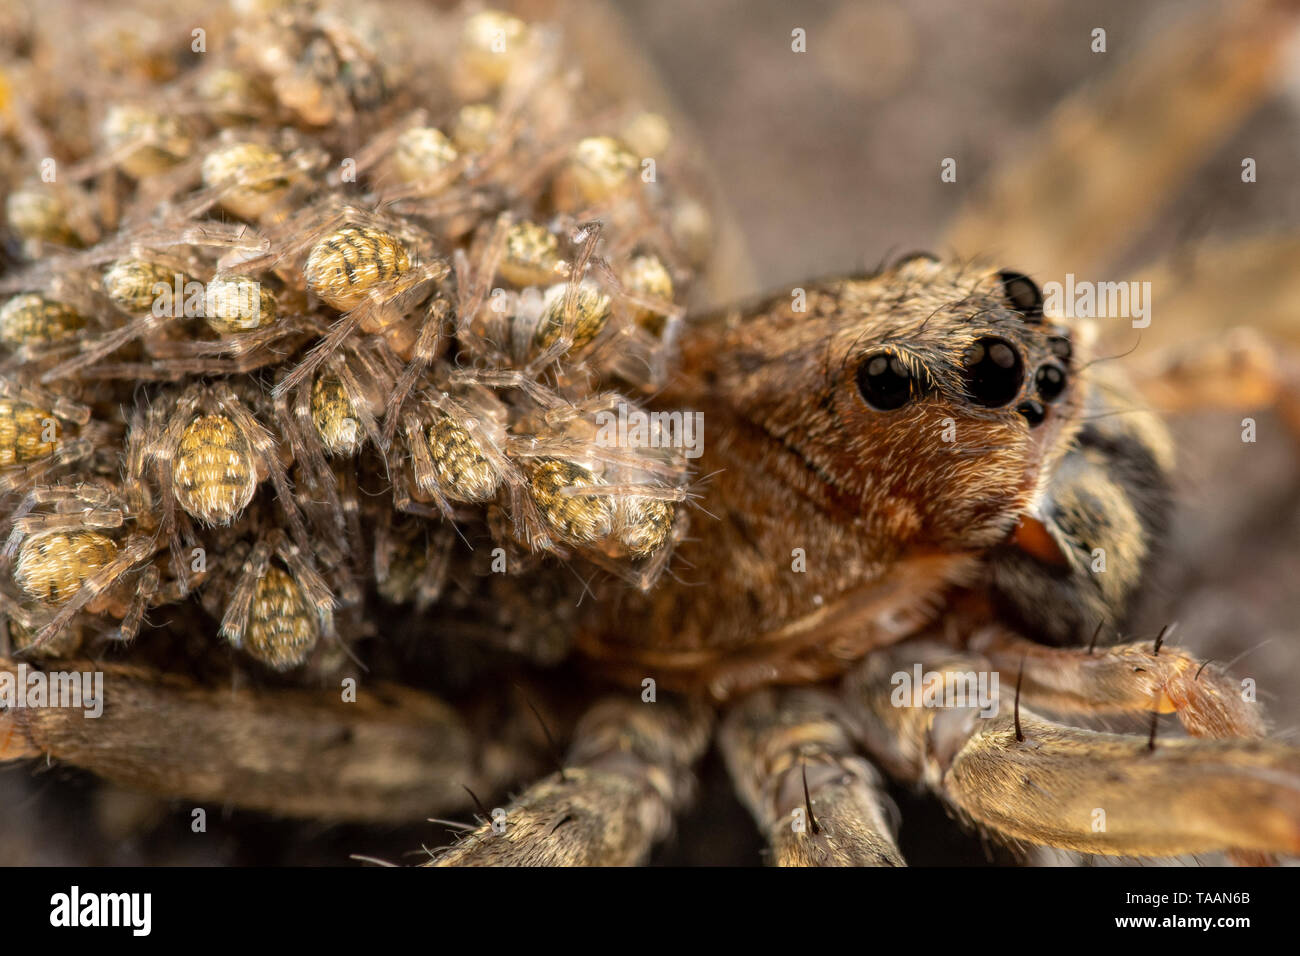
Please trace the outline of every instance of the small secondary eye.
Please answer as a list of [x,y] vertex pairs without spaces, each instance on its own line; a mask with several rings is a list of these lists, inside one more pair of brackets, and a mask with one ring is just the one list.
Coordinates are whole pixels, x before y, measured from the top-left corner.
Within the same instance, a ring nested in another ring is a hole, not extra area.
[[1049,348],[1056,357],[1068,362],[1072,355],[1072,346],[1069,340],[1063,336],[1053,336],[1048,338],[1047,343]]
[[1066,385],[1066,373],[1057,365],[1050,363],[1040,367],[1035,374],[1035,388],[1040,398],[1045,402],[1050,403],[1056,401],[1064,390]]
[[1012,401],[1018,394],[1024,379],[1023,362],[1018,352],[1005,340],[993,337],[985,337],[976,341],[965,354],[962,374],[965,381],[967,393],[975,403],[987,407],[1001,407]]
[[925,262],[935,264],[940,262],[939,258],[931,253],[923,251],[914,251],[898,257],[893,263],[891,267],[896,269],[913,262]]
[[998,273],[1007,299],[1011,305],[1028,319],[1042,317],[1043,296],[1035,282],[1026,275],[1016,272],[1005,270]]
[[1046,410],[1040,402],[1030,399],[1019,404],[1016,409],[1027,421],[1031,428],[1035,428],[1041,424],[1046,419]]
[[897,356],[889,353],[879,353],[865,359],[859,366],[856,377],[858,389],[869,406],[880,411],[890,411],[901,407],[909,402],[913,396],[913,379],[911,373]]

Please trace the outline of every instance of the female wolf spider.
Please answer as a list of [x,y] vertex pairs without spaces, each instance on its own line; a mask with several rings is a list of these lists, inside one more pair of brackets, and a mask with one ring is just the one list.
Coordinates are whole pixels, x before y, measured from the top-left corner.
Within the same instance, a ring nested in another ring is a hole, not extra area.
[[[478,696],[455,710],[433,695],[368,679],[356,704],[304,687],[214,689],[178,675],[109,661],[103,719],[88,723],[56,713],[0,714],[0,756],[57,758],[121,784],[285,815],[372,823],[419,819],[468,806],[468,791],[500,794],[524,782],[499,815],[484,813],[436,864],[636,863],[668,832],[694,791],[693,767],[715,739],[744,803],[779,864],[898,865],[904,861],[881,773],[933,792],[963,820],[1010,841],[1105,855],[1173,855],[1226,850],[1249,863],[1300,852],[1300,753],[1263,735],[1265,722],[1228,673],[1159,637],[1097,645],[1119,632],[1143,590],[1171,505],[1172,448],[1160,423],[1102,356],[1088,326],[1049,316],[1030,276],[975,264],[974,254],[1036,236],[1008,259],[1042,277],[1062,273],[1082,236],[1134,213],[1106,199],[1118,178],[1066,162],[1111,128],[1049,142],[1034,167],[953,231],[954,260],[900,259],[880,272],[821,281],[679,324],[700,222],[663,190],[641,188],[609,116],[580,117],[553,31],[493,12],[451,16],[465,30],[455,57],[434,29],[409,66],[452,63],[448,91],[457,110],[488,105],[481,154],[433,182],[445,195],[404,195],[384,210],[334,181],[294,217],[234,229],[186,224],[169,241],[223,246],[221,275],[275,276],[276,292],[300,299],[312,350],[284,355],[275,373],[153,391],[127,432],[133,492],[172,544],[193,534],[191,517],[223,544],[206,595],[227,637],[277,670],[294,666],[328,632],[333,601],[327,579],[344,566],[374,566],[378,596],[428,604],[434,627],[414,629],[461,674],[488,646],[511,646],[511,657],[491,655]],[[339,60],[363,64],[356,79],[374,78],[364,41],[326,20],[287,12],[247,29],[242,47],[301,125],[340,121],[320,136],[335,147],[367,120]],[[1243,21],[1209,31],[1227,59],[1206,75],[1258,78],[1212,92],[1190,67],[1175,86],[1215,109],[1168,111],[1203,123],[1203,140],[1239,114],[1263,88],[1259,49],[1276,53],[1295,13],[1261,1]],[[699,462],[605,446],[593,438],[593,415],[624,403],[630,410],[703,413],[709,429]],[[1105,211],[1042,238],[1038,189],[1060,192],[1060,169],[1083,178],[1078,194]],[[539,636],[559,632],[586,676],[609,692],[575,709],[562,679],[526,666],[555,659]],[[78,514],[112,521],[108,506],[76,498],[31,503],[15,547]],[[86,252],[35,265],[0,289],[27,293],[37,278],[122,257],[135,229]],[[1234,381],[1266,363],[1223,362],[1220,398],[1294,402],[1296,389],[1280,362],[1263,393]],[[1193,362],[1159,368],[1141,384],[1145,400],[1172,407],[1194,399]],[[537,779],[543,768],[533,715],[568,737],[562,769]],[[1133,90],[1101,91],[1116,131],[1139,138]],[[1142,721],[1141,733],[1115,734],[1066,725],[1045,715]],[[76,367],[78,383],[121,386],[98,357]],[[542,550],[573,563],[534,560],[521,578],[497,569]],[[529,288],[550,288],[549,312],[518,306]],[[14,441],[10,490],[31,490]],[[277,503],[253,501],[262,471],[274,479]],[[1176,714],[1187,736],[1157,733],[1160,714]],[[558,601],[555,577],[596,600]],[[423,679],[398,655],[381,672]],[[397,652],[377,626],[374,663]],[[1198,66],[1204,51],[1182,39],[1181,60]],[[486,631],[538,637],[530,642],[483,640]],[[428,678],[453,692],[465,690],[442,672]],[[581,569],[596,563],[608,577],[581,579]]]

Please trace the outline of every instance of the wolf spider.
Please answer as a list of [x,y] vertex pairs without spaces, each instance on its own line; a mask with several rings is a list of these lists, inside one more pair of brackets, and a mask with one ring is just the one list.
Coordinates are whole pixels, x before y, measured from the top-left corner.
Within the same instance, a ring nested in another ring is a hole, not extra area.
[[82,609],[92,614],[108,610],[121,620],[112,638],[125,643],[135,637],[160,588],[160,572],[150,561],[159,547],[146,519],[142,528],[127,493],[103,481],[94,480],[54,485],[39,485],[25,495],[8,518],[9,536],[0,555],[0,571],[10,575],[23,593],[21,599],[0,589],[0,605],[6,617],[31,635],[29,649],[36,650],[69,627]]
[[[157,535],[170,545],[174,570],[183,590],[190,576],[190,564],[182,554],[181,539],[195,537],[191,519],[206,527],[228,526],[237,521],[249,506],[263,481],[269,477],[291,538],[302,551],[308,551],[306,531],[297,500],[291,489],[281,449],[241,396],[238,385],[222,380],[195,383],[135,416],[130,439],[142,452],[128,459],[128,479],[142,485],[149,474],[157,493],[158,523]],[[243,382],[245,395],[252,392]]]
[[[334,637],[333,617],[334,595],[324,579],[283,533],[277,530],[261,538],[250,548],[233,548],[227,559],[236,571],[234,585],[222,616],[220,634],[233,645],[275,670],[285,670],[300,666],[314,649],[320,637]],[[284,567],[272,564],[277,558]]]
[[[637,289],[618,261],[599,263],[592,231],[570,270],[557,338],[518,335],[518,314],[484,314],[515,212],[492,211],[454,262],[455,288],[425,226],[362,209],[356,242],[371,259],[362,291],[347,269],[304,277],[303,260],[354,213],[330,197],[224,257],[223,271],[266,272],[341,314],[308,355],[287,357],[270,399],[245,400],[226,383],[195,383],[149,413],[129,473],[152,478],[164,535],[182,530],[171,476],[184,432],[199,418],[223,416],[274,478],[282,514],[266,511],[219,568],[239,597],[224,609],[226,636],[248,647],[262,582],[268,581],[259,646],[271,667],[291,666],[326,629],[327,594],[297,533],[295,495],[316,498],[312,481],[288,489],[289,468],[314,456],[309,385],[329,371],[368,413],[365,446],[323,461],[337,487],[328,506],[350,544],[380,508],[373,547],[359,561],[383,576],[379,597],[437,608],[433,627],[412,630],[469,671],[490,630],[543,634],[554,617],[591,696],[574,701],[562,673],[530,667],[529,653],[495,656],[467,687],[392,660],[382,672],[452,690],[457,708],[431,693],[367,678],[356,704],[307,686],[213,687],[174,673],[105,662],[109,704],[95,726],[61,713],[0,715],[0,757],[57,759],[136,789],[302,818],[393,824],[469,808],[477,793],[508,797],[429,855],[432,864],[631,864],[645,861],[693,798],[697,763],[713,742],[778,865],[899,865],[905,862],[884,777],[930,792],[962,821],[1010,844],[1125,857],[1231,852],[1239,863],[1300,854],[1300,749],[1267,736],[1262,710],[1221,665],[1170,643],[1168,632],[1124,639],[1173,512],[1176,463],[1159,412],[1202,404],[1296,411],[1297,382],[1285,350],[1237,349],[1219,362],[1181,348],[1137,356],[1135,386],[1113,369],[1091,323],[1050,315],[1037,282],[1100,259],[1119,222],[1131,222],[1192,158],[1181,128],[1147,167],[1114,175],[1115,140],[1151,143],[1141,104],[1157,99],[1205,144],[1265,93],[1264,53],[1278,54],[1295,11],[1264,2],[1162,41],[1153,58],[1173,75],[1123,73],[1062,111],[1069,120],[959,217],[946,240],[953,257],[907,256],[880,270],[814,282],[680,323],[662,375],[640,383],[616,361],[641,309],[675,318],[661,279]],[[648,411],[703,411],[709,430],[701,460],[691,466],[596,445],[588,416],[621,399],[608,377]],[[667,573],[629,588],[626,554],[602,553],[614,575],[583,579],[637,498],[674,503]],[[543,33],[503,20],[505,36],[531,39],[497,54],[476,38],[457,79],[510,100]],[[475,573],[465,547],[486,537],[565,552],[572,563],[534,563],[525,579]],[[591,278],[612,298],[617,328],[579,343],[578,284]],[[431,429],[440,414],[465,434],[499,443],[477,456],[447,429],[440,474]],[[672,279],[687,271],[650,230],[622,238],[621,256],[649,244]],[[1183,314],[1217,322],[1225,303],[1194,284]],[[528,196],[537,208],[582,221],[555,190]],[[388,607],[372,650],[381,661],[402,621]],[[1234,270],[1226,305],[1259,319]],[[593,600],[557,601],[548,570]],[[1224,258],[1240,270],[1258,259],[1258,248],[1235,248]],[[539,736],[568,739],[557,772]],[[345,102],[331,96],[319,116],[349,122]],[[290,449],[277,448],[255,415],[282,429]],[[406,242],[425,266],[392,268]],[[975,261],[996,247],[1015,271]],[[537,117],[502,109],[501,130]],[[311,99],[280,97],[307,120]],[[393,389],[380,415],[373,384]],[[417,516],[387,508],[389,490]],[[386,467],[393,488],[367,483]],[[158,741],[159,714],[175,732]],[[1191,99],[1170,107],[1167,89]]]

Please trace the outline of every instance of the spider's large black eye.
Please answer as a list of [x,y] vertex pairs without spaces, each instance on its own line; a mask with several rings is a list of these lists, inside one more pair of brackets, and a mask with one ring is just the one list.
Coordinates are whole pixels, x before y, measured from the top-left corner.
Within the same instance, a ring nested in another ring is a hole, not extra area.
[[879,353],[864,360],[858,368],[856,378],[858,389],[868,405],[877,410],[890,411],[901,407],[909,402],[913,394],[913,379],[909,371],[897,356],[889,353]]
[[1005,270],[998,273],[1007,299],[1014,309],[1022,313],[1026,319],[1036,319],[1042,317],[1043,299],[1041,291],[1033,280],[1020,273]]
[[1019,393],[1024,377],[1023,362],[1018,352],[1002,338],[984,337],[976,341],[965,353],[962,373],[968,394],[974,403],[987,407],[1001,407],[1012,401]]

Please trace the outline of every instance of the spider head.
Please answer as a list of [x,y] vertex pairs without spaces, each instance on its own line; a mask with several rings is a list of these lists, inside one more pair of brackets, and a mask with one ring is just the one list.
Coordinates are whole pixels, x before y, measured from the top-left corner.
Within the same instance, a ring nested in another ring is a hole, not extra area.
[[914,554],[976,551],[1004,541],[1033,502],[1076,431],[1084,391],[1078,373],[1084,346],[1076,332],[1044,318],[1039,288],[1024,274],[940,263],[927,256],[911,256],[877,275],[830,280],[794,290],[722,324],[722,339],[687,355],[687,364],[708,362],[704,376],[737,414],[763,431],[796,464],[791,473],[795,491],[816,500],[838,526],[853,526],[873,562],[887,563]]
[[[843,371],[830,383],[863,479],[863,490],[879,489],[872,503],[887,518],[896,513],[904,520],[890,536],[901,543],[918,513],[926,518],[919,543],[959,549],[982,546],[1003,536],[1041,492],[1076,432],[1084,390],[1079,380],[1078,332],[1045,319],[1041,291],[1030,277],[1008,270],[981,274],[945,266],[927,257],[908,257],[883,277],[840,285],[841,307],[856,318],[856,334],[843,354]],[[882,302],[877,286],[883,280],[892,286],[892,298]],[[908,475],[906,485],[890,477],[900,469]]]

